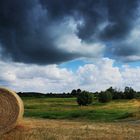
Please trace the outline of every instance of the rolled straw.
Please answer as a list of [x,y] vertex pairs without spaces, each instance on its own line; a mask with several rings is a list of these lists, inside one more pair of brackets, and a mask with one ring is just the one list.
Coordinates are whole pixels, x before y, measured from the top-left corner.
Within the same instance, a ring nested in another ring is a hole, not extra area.
[[24,108],[22,100],[20,98],[15,92],[5,88],[0,87],[0,135],[1,135],[13,129],[21,120],[23,116],[24,110]]

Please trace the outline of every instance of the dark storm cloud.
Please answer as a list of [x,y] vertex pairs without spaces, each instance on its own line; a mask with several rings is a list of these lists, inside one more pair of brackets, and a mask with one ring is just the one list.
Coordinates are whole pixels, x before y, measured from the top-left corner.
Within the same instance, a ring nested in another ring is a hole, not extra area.
[[[50,0],[42,0],[43,5],[48,9],[50,17],[54,18],[55,19],[62,18],[67,15],[72,15],[76,18],[80,18],[82,17],[84,21],[84,25],[78,27],[79,31],[78,34],[81,39],[87,40],[92,36],[93,36],[97,33],[99,24],[103,23],[107,20],[109,23],[100,34],[101,38],[104,39],[118,39],[123,37],[127,34],[130,29],[131,31],[132,23],[132,22],[135,18],[135,14],[134,16],[135,11],[138,6],[138,1],[136,0],[86,0],[87,1],[79,0],[56,0],[58,1]],[[76,13],[78,14],[76,16],[75,12]]]
[[2,45],[2,49],[3,57],[7,57],[8,56],[12,58],[12,60],[20,62],[31,63],[46,64],[53,63],[57,63],[69,60],[75,58],[75,54],[69,54],[63,51],[56,48],[53,43],[53,40],[49,37],[48,26],[51,22],[48,18],[47,15],[47,9],[43,9],[41,4],[36,0],[25,0],[21,1],[17,0],[9,1],[11,0],[3,0],[1,1],[0,2],[0,40]]
[[[79,38],[86,42],[93,42],[97,40],[102,42],[106,41],[110,41],[114,40],[120,40],[126,38],[128,33],[130,32],[133,26],[133,22],[135,19],[135,12],[138,5],[137,0],[85,0],[23,0],[21,1],[17,0],[0,0],[0,41],[2,48],[2,56],[4,59],[8,57],[12,59],[13,61],[29,63],[46,64],[58,63],[80,57],[80,55],[74,53],[70,53],[58,48],[58,46],[54,43],[56,39],[52,39],[50,35],[51,31],[49,27],[52,24],[57,23],[61,23],[65,17],[70,16],[74,18],[77,21],[81,19],[83,20],[83,24],[79,24],[77,34]],[[114,45],[114,49],[117,49],[118,46]],[[114,55],[120,55],[118,52]],[[101,28],[104,23],[106,25]],[[125,52],[124,50],[121,55]]]
[[118,43],[115,43],[113,47],[111,48],[112,49],[108,48],[107,52],[111,54],[112,55],[111,58],[114,57],[112,58],[116,59],[120,61],[127,62],[139,61],[140,59],[140,49],[139,44],[134,44],[122,42]]
[[136,0],[122,0],[124,1],[118,0],[109,0],[108,3],[108,19],[110,23],[111,24],[108,24],[101,34],[102,38],[105,39],[122,39],[122,37],[126,37],[126,33],[127,35],[131,29],[133,25],[132,23],[135,18],[136,20],[136,14],[135,16],[136,9],[138,6],[138,1]]
[[128,56],[130,56],[132,53],[132,55],[136,55],[140,52],[138,50],[140,49],[136,48],[134,49],[131,45],[127,44],[129,45],[123,44],[121,44],[117,46],[115,50],[115,52],[112,52],[118,55],[119,56],[125,56],[123,57]]

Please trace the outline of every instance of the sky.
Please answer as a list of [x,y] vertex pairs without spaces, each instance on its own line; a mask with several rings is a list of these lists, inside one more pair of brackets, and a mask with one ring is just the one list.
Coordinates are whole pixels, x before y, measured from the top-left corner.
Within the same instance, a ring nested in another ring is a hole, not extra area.
[[140,91],[140,0],[62,0],[21,0],[23,1],[15,0],[0,0],[0,85],[18,91],[54,92],[71,92],[71,90],[79,88],[83,90],[94,91],[99,91],[107,89],[111,86],[115,88],[122,89],[126,86],[132,86],[135,90]]

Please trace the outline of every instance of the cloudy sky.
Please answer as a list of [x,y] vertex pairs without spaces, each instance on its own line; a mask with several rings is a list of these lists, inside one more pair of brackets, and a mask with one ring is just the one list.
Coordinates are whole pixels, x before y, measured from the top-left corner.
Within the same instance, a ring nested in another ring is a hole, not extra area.
[[103,90],[111,86],[122,89],[126,86],[131,86],[136,90],[140,90],[140,0],[21,0],[0,0],[0,85],[5,86],[17,91],[27,91],[50,92],[68,92],[75,88],[80,88],[84,90],[95,91]]

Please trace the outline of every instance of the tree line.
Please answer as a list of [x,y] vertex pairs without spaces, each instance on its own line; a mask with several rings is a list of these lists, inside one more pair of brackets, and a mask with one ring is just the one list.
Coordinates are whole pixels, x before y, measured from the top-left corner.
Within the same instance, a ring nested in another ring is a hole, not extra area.
[[102,103],[109,102],[112,100],[125,99],[129,99],[140,98],[140,93],[135,91],[132,87],[126,87],[125,86],[124,91],[122,91],[112,87],[109,88],[104,91],[98,92],[93,93],[95,94],[91,94],[91,93],[87,91],[82,91],[79,95],[77,92],[77,103],[80,105],[87,105],[92,103],[93,99],[97,100]]
[[[125,86],[124,91],[122,91],[116,88],[110,87],[104,91],[98,92],[93,92],[85,91],[87,92],[91,94],[92,94],[92,95],[94,99],[98,99],[99,97],[104,95],[107,94],[107,95],[112,97],[109,97],[112,99],[110,100],[123,99],[127,99],[140,98],[140,92],[136,92],[132,87],[126,87]],[[17,94],[22,97],[38,97],[36,98],[41,97],[58,97],[63,98],[76,97],[82,92],[84,92],[80,89],[74,89],[69,93],[64,93],[66,92],[60,93],[46,93],[30,92],[18,92]]]

